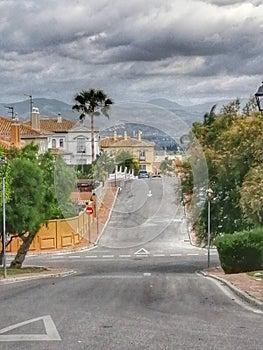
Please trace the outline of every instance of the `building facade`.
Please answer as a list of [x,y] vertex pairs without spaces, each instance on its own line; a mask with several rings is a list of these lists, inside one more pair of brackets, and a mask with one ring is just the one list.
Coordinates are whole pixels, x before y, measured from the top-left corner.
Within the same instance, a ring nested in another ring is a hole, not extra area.
[[101,139],[101,149],[107,152],[111,157],[122,151],[129,152],[134,159],[138,161],[140,169],[145,170],[150,173],[153,173],[154,151],[154,146],[155,146],[154,142],[150,142],[142,139],[142,133],[139,129],[138,133],[137,138],[133,138],[128,136],[125,130],[123,136],[118,135],[115,131],[113,137],[108,137]]

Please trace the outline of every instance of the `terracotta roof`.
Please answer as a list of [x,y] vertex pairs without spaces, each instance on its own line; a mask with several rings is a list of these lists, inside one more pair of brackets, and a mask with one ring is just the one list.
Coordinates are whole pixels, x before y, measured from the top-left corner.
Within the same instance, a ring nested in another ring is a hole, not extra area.
[[[0,116],[0,136],[2,140],[4,138],[9,139],[10,137],[11,125],[13,121],[10,119],[3,117]],[[19,122],[19,121],[16,122],[20,123],[20,132],[22,137],[25,136],[33,136],[35,137],[40,136],[43,134],[41,132],[33,129],[29,126]]]
[[154,147],[156,143],[147,141],[141,140],[136,139],[138,138],[133,138],[127,137],[127,139],[126,139],[123,137],[117,137],[117,139],[114,139],[114,137],[106,137],[108,138],[101,139],[100,144],[102,148],[106,148],[110,147],[112,148],[117,147],[115,148],[130,147]]
[[[51,132],[64,132],[69,130],[74,126],[76,122],[63,118],[61,118],[61,122],[58,122],[58,118],[42,117],[40,119],[40,130],[43,130]],[[28,121],[23,124],[25,124],[29,126],[31,126],[31,121]]]

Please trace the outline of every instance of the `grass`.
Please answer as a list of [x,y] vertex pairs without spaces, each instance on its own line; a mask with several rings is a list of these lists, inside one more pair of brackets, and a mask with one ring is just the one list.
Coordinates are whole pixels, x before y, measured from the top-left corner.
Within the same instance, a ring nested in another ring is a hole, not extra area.
[[[14,276],[26,274],[39,273],[46,271],[48,270],[44,267],[37,267],[31,266],[33,267],[29,267],[13,268],[7,267],[7,276]],[[1,276],[3,276],[3,266],[2,268],[1,266],[0,271]]]
[[263,270],[258,270],[260,271],[256,271],[248,272],[247,274],[252,277],[259,279],[262,279],[263,281]]

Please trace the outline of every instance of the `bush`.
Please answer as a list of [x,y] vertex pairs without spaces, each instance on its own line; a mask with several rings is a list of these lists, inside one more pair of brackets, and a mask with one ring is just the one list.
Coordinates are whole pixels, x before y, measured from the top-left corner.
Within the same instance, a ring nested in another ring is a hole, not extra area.
[[216,238],[214,242],[217,248],[221,265],[225,273],[234,273],[245,272],[263,269],[263,228],[259,229],[255,229],[252,231],[247,231],[238,233],[230,234],[226,234],[222,236]]

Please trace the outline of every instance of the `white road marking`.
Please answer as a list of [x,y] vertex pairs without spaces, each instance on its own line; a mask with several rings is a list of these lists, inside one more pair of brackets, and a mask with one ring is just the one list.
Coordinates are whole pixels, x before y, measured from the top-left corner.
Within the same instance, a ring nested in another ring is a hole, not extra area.
[[73,256],[68,256],[69,259],[81,258],[81,256],[79,255],[71,255]]
[[164,254],[153,254],[154,257],[164,257],[166,255]]
[[120,258],[130,258],[132,256],[130,255],[119,255]]
[[98,258],[98,256],[96,255],[88,255],[84,257],[88,258]]
[[[13,341],[61,341],[61,340],[60,336],[52,319],[50,315],[46,316],[40,317],[37,318],[18,323],[17,324],[6,327],[0,330],[0,341],[4,342]],[[44,323],[44,325],[46,332],[46,334],[3,334],[23,326],[29,324],[40,321],[41,319]]]
[[150,254],[149,251],[145,250],[147,249],[142,248],[140,249],[133,254],[138,255],[146,255]]
[[190,256],[198,256],[200,254],[198,253],[188,253],[185,255]]
[[174,254],[170,254],[171,257],[180,256],[184,255],[180,253],[175,254],[174,252]]
[[114,255],[103,255],[102,258],[114,258]]

